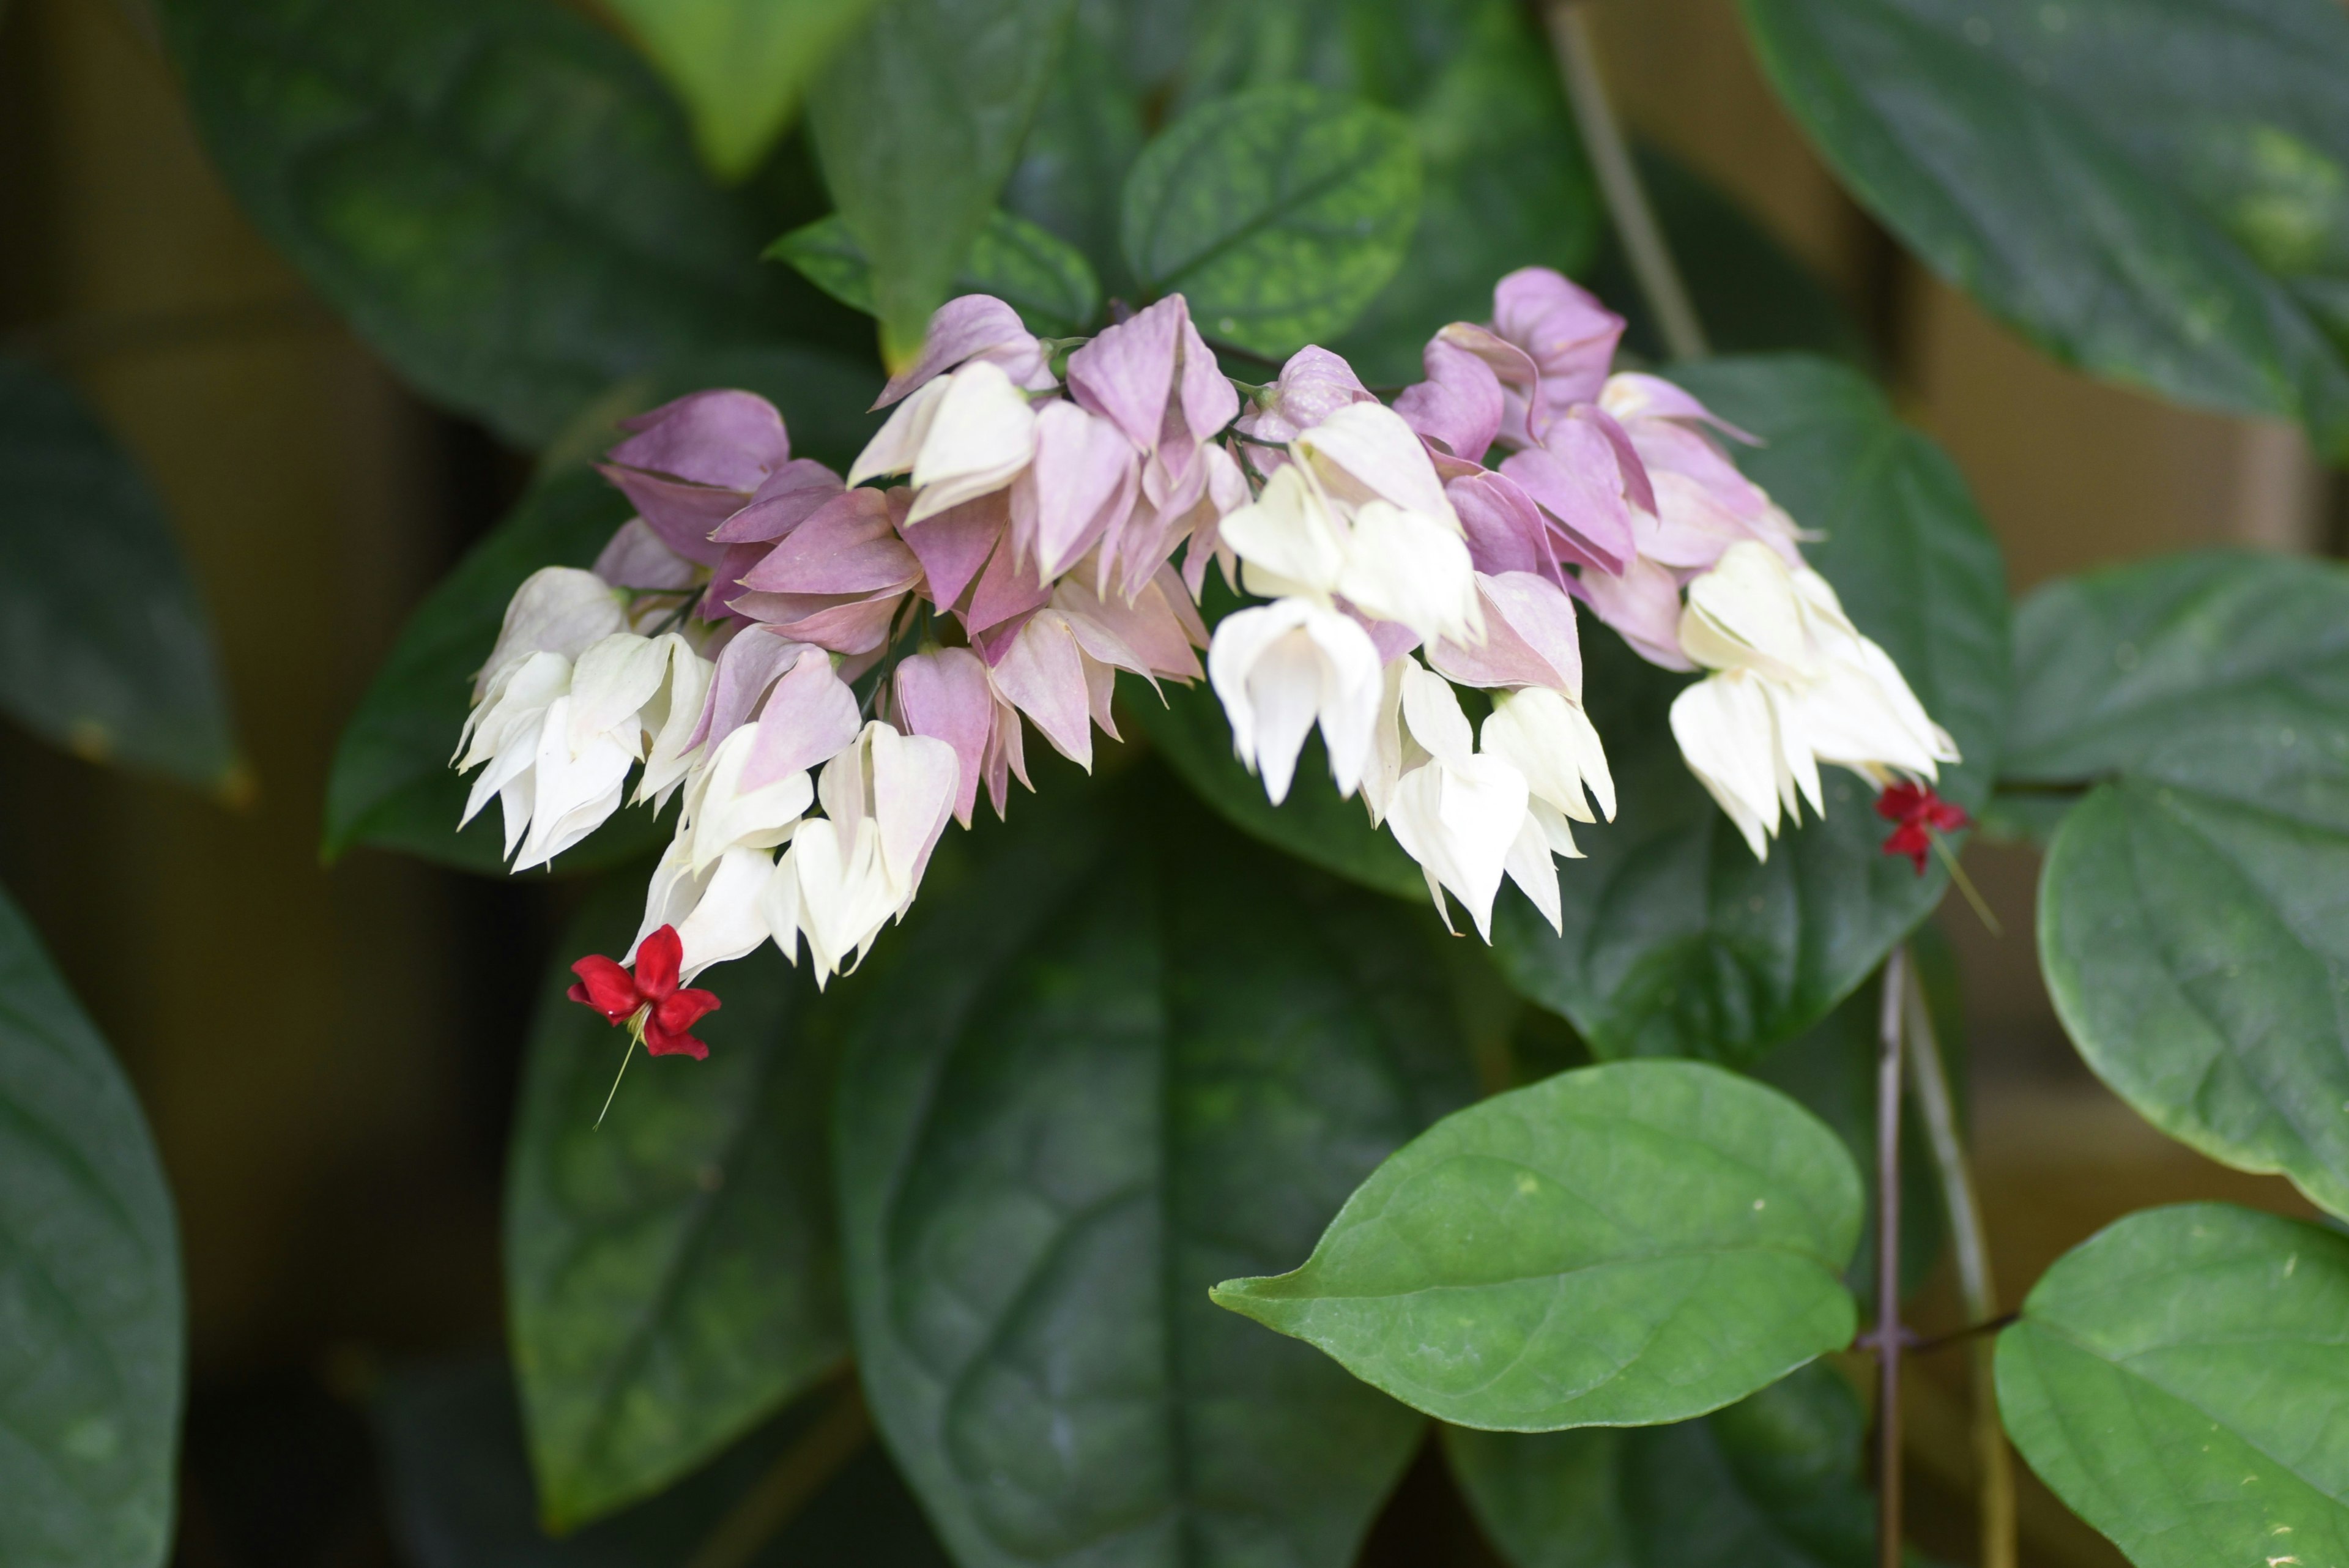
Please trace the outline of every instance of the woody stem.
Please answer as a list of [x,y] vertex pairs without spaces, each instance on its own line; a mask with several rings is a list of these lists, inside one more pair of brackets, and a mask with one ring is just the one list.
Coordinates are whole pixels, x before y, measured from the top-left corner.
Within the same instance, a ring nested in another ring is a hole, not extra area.
[[1544,14],[1568,100],[1610,216],[1641,293],[1654,317],[1669,357],[1677,359],[1702,358],[1709,351],[1702,325],[1608,99],[1599,72],[1581,0],[1547,0]]

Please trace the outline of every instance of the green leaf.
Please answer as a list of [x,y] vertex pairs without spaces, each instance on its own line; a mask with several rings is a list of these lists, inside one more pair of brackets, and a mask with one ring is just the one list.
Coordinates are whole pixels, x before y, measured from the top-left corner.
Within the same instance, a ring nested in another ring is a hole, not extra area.
[[185,1358],[185,1316],[173,1205],[134,1092],[14,903],[0,893],[0,1294],[8,1325],[0,1341],[0,1494],[7,1500],[0,1557],[13,1568],[156,1568],[170,1547]]
[[[1720,355],[1801,352],[1838,359],[1866,372],[1876,369],[1876,357],[1855,318],[1832,289],[1728,193],[1651,143],[1634,143],[1635,162],[1713,352]],[[1589,279],[1591,288],[1627,317],[1626,348],[1659,364],[1671,357],[1617,239],[1610,237]]]
[[[467,711],[472,678],[492,648],[512,594],[532,572],[547,566],[587,566],[632,511],[625,498],[590,469],[551,465],[507,518],[450,572],[413,614],[340,739],[328,783],[321,852],[329,862],[359,845],[400,851],[480,874],[503,875],[502,835],[494,805],[458,831],[469,784],[448,763]],[[574,435],[581,459],[614,442],[613,421],[701,387],[733,386],[759,392],[782,410],[797,452],[845,467],[876,424],[864,410],[879,389],[879,378],[865,368],[813,349],[761,348],[698,356],[607,393]],[[667,838],[670,823],[645,808],[628,807],[554,865],[566,872],[600,868],[641,857]]]
[[[404,1367],[384,1380],[370,1410],[393,1532],[412,1568],[668,1568],[706,1559],[771,1568],[947,1568],[947,1560],[885,1453],[858,1430],[863,1414],[837,1390],[815,1392],[661,1495],[580,1530],[552,1537],[540,1523],[512,1378],[502,1361],[484,1359]],[[774,1520],[778,1476],[796,1483],[787,1521]],[[768,1526],[756,1555],[740,1555],[746,1523]],[[729,1530],[727,1553],[718,1556],[713,1544]]]
[[[1690,680],[1640,662],[1604,628],[1587,620],[1584,640],[1588,711],[1606,742],[1622,807],[1615,823],[1576,832],[1588,857],[1560,866],[1565,935],[1558,938],[1516,893],[1504,893],[1495,930],[1495,950],[1523,994],[1569,1017],[1600,1056],[1692,1055],[1742,1064],[1815,1023],[1855,988],[1941,898],[1947,872],[1933,862],[1922,877],[1879,847],[1887,827],[1870,810],[1875,791],[1854,774],[1826,769],[1826,817],[1782,835],[1761,864],[1682,763],[1665,720],[1671,700]],[[1954,465],[1925,437],[1898,421],[1880,392],[1849,368],[1786,356],[1710,361],[1674,373],[1712,408],[1767,442],[1737,453],[1742,467],[1803,525],[1826,534],[1805,554],[1834,586],[1859,630],[1885,647],[1930,714],[1953,734],[1966,761],[1942,773],[1941,793],[1971,811],[1982,805],[1997,764],[2007,701],[2007,609],[2001,557]]]
[[2005,1428],[2033,1469],[2073,1510],[2118,1544],[2138,1568],[2209,1568],[2212,1564],[2330,1564],[2349,1552],[2349,1449],[2342,1427],[2349,1386],[2349,1238],[2308,1224],[2215,1203],[2159,1209],[2126,1217],[2058,1261],[2028,1295],[2022,1321],[1999,1336],[1997,1390]]
[[1210,101],[1189,112],[1150,144],[1129,174],[1122,201],[1122,239],[1127,259],[1146,290],[1158,295],[1184,293],[1203,334],[1247,352],[1278,358],[1313,340],[1333,337],[1349,327],[1397,271],[1419,213],[1421,172],[1410,126],[1395,114],[1303,85],[1259,88]]
[[888,939],[866,977],[838,1106],[835,1137],[858,1363],[885,1435],[963,1568],[1082,1561],[1100,1564],[1265,1562],[1342,1568],[1416,1444],[1419,1420],[1314,1354],[1213,1309],[1206,1292],[1216,1279],[1296,1256],[1381,1158],[1467,1094],[1465,1062],[1426,920],[1252,851],[1160,778],[1143,774],[1138,799],[1087,811],[1080,791],[1057,790],[1033,804],[959,885],[924,886],[921,929]]
[[1214,691],[1204,681],[1186,686],[1166,683],[1158,693],[1141,689],[1138,682],[1120,682],[1125,698],[1119,715],[1138,724],[1152,746],[1190,789],[1234,826],[1299,858],[1372,889],[1415,901],[1428,898],[1423,872],[1389,834],[1371,826],[1361,800],[1337,795],[1318,732],[1306,742],[1288,799],[1277,807],[1268,799],[1263,782],[1235,757],[1228,722]]
[[1534,1434],[1444,1428],[1445,1454],[1477,1521],[1514,1568],[1871,1568],[1875,1559],[1873,1500],[1861,1482],[1860,1451],[1865,1422],[1859,1401],[1839,1375],[1815,1364],[1702,1419],[1644,1428],[1599,1428]]
[[1073,0],[884,0],[861,33],[836,57],[811,93],[810,119],[824,175],[839,212],[874,267],[872,291],[886,357],[894,367],[916,352],[931,312],[947,297],[957,270],[994,210],[1050,72]]
[[2306,728],[2251,713],[2184,729],[2075,806],[2058,831],[2043,873],[2039,909],[2040,958],[2058,1014],[2089,1065],[2131,1106],[2167,1133],[2239,1169],[2282,1172],[2324,1209],[2349,1217],[2349,1023],[2341,1006],[2349,978],[2349,910],[2339,893],[2349,882],[2349,714]]
[[1113,57],[1111,35],[1129,24],[1162,17],[1174,9],[1128,0],[1122,5],[1093,4],[1079,7],[1004,192],[1003,206],[1077,247],[1110,292],[1130,298],[1134,291],[1119,244],[1119,196],[1126,174],[1145,140],[1143,91],[1129,83]]
[[1455,1425],[1516,1431],[1672,1422],[1713,1410],[1851,1341],[1857,1315],[1840,1277],[1856,1243],[1862,1205],[1858,1175],[1836,1135],[1778,1092],[1721,1069],[1694,1063],[1641,1062],[1581,1068],[1492,1098],[1447,1118],[1388,1160],[1352,1195],[1301,1268],[1278,1277],[1229,1280],[1212,1293],[1216,1303],[1321,1347],[1360,1378]]
[[624,955],[643,907],[640,877],[615,877],[566,933],[534,1023],[509,1168],[505,1217],[507,1309],[544,1520],[564,1531],[659,1490],[730,1444],[842,1361],[847,1346],[823,1135],[829,1062],[807,1023],[814,990],[772,950],[705,973],[698,983],[718,990],[725,1005],[695,1028],[709,1057],[647,1059],[613,1084],[629,1045],[627,1034],[564,996],[571,961],[590,952]]
[[2213,551],[2130,564],[2046,583],[2021,603],[2014,623],[2014,704],[2001,770],[2003,782],[2082,786],[2133,767],[2180,732],[2249,720],[2311,729],[2340,724],[2349,712],[2349,572],[2335,565],[2270,555]]
[[749,175],[781,133],[809,84],[871,9],[874,0],[614,0],[613,9],[626,22],[644,49],[685,102],[702,158],[722,178],[732,180]]
[[237,755],[207,616],[160,505],[136,465],[62,383],[28,362],[0,355],[0,706],[38,734],[92,761],[114,761],[170,774],[233,799],[250,789],[249,775]]
[[[990,294],[1015,306],[1030,330],[1042,337],[1071,337],[1089,329],[1101,312],[1100,286],[1082,254],[1038,225],[999,210],[990,214],[951,286],[956,294]],[[765,257],[789,263],[832,296],[866,314],[874,313],[871,266],[846,222],[835,214],[786,234],[768,248]]]
[[612,382],[690,351],[773,335],[784,325],[773,283],[754,263],[760,237],[750,204],[719,193],[699,171],[674,108],[624,43],[561,6],[536,0],[421,0],[353,7],[324,0],[166,0],[166,29],[207,147],[255,225],[386,359],[430,398],[481,418],[523,445],[538,445]]
[[2091,372],[2198,404],[2301,420],[2335,456],[2349,452],[2349,119],[2338,87],[2349,71],[2349,19],[2325,0],[1987,0],[1961,6],[1927,0],[1746,0],[1744,15],[1779,93],[1855,193],[1932,267],[2060,358]]

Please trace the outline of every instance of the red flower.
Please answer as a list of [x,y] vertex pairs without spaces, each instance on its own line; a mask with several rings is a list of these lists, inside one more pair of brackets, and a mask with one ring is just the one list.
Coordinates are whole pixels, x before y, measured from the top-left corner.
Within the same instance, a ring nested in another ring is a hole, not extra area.
[[1941,798],[1931,786],[1903,781],[1887,786],[1877,799],[1875,809],[1880,816],[1898,825],[1882,845],[1884,854],[1908,856],[1921,877],[1932,843],[1932,833],[1953,831],[1970,826],[1971,819],[1962,809]]
[[687,1032],[703,1016],[721,1006],[719,999],[704,989],[679,989],[678,982],[682,952],[680,939],[672,926],[664,925],[645,938],[638,947],[634,974],[606,956],[589,955],[571,966],[580,980],[567,991],[569,999],[592,1007],[615,1025],[631,1023],[652,1055],[686,1054],[698,1060],[708,1056],[708,1045]]

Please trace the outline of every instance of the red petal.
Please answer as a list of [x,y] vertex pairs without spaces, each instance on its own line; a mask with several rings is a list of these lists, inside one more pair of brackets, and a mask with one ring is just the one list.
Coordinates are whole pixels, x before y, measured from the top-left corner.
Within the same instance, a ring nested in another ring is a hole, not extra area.
[[1885,787],[1874,805],[1878,815],[1889,821],[1901,822],[1912,815],[1934,798],[1930,790],[1908,781],[1899,781]]
[[680,1033],[693,1026],[700,1018],[720,1007],[720,1000],[712,992],[700,989],[683,989],[658,1002],[654,1010],[653,1022],[665,1031]]
[[645,1002],[626,971],[608,957],[592,954],[576,961],[571,968],[580,980],[565,992],[569,999],[594,1008],[616,1025],[630,1017]]
[[682,953],[681,940],[673,927],[665,924],[645,938],[637,948],[636,961],[636,985],[646,1000],[658,1002],[676,991]]
[[1955,831],[1971,826],[1971,818],[1963,809],[1936,796],[1928,804],[1924,819],[1933,827],[1945,832]]
[[1931,843],[1926,830],[1920,823],[1905,822],[1883,841],[1882,851],[1889,855],[1906,856],[1911,859],[1918,874],[1922,876]]
[[709,1051],[706,1044],[688,1033],[664,1028],[655,1020],[648,1020],[645,1036],[646,1046],[649,1054],[655,1056],[683,1054],[697,1060],[706,1059]]

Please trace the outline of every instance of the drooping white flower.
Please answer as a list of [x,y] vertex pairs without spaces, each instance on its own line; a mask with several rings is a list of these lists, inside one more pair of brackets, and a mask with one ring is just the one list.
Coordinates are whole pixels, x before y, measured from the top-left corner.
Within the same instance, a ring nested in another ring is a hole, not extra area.
[[1027,396],[999,364],[982,358],[922,386],[902,402],[860,455],[847,478],[852,488],[871,478],[910,472],[916,494],[905,522],[911,525],[962,503],[1009,486],[1035,456],[1036,414]]
[[1758,542],[1731,545],[1715,569],[1692,581],[1678,633],[1682,649],[1692,661],[1713,672],[1675,700],[1671,722],[1685,760],[1762,859],[1783,815],[1798,819],[1801,801],[1824,815],[1818,764],[1844,765],[1880,787],[1900,775],[1937,779],[1939,764],[1961,760],[1953,741],[1928,715],[1887,653],[1853,627],[1826,581],[1806,567],[1788,568],[1774,550]]
[[1602,742],[1581,704],[1562,691],[1540,686],[1495,693],[1492,712],[1480,729],[1482,750],[1508,762],[1526,776],[1533,795],[1577,822],[1594,823],[1590,801],[1611,821],[1616,814],[1615,793]]
[[886,923],[910,908],[935,846],[955,807],[960,763],[951,744],[930,737],[903,734],[877,720],[866,725],[854,743],[825,765],[817,789],[825,815],[802,821],[761,898],[761,910],[778,942],[796,962],[798,936],[804,935],[818,983],[854,963]]
[[1305,597],[1294,597],[1229,614],[1216,628],[1208,653],[1208,674],[1232,727],[1236,754],[1260,776],[1274,805],[1285,801],[1305,737],[1319,723],[1334,782],[1341,796],[1352,794],[1361,778],[1382,690],[1381,660],[1370,636],[1355,619]]
[[[1503,877],[1512,869],[1512,851],[1527,825],[1530,793],[1524,775],[1501,758],[1475,753],[1471,727],[1449,682],[1410,659],[1401,675],[1402,722],[1428,759],[1402,774],[1389,799],[1385,820],[1399,844],[1421,865],[1439,913],[1450,923],[1444,895],[1447,889],[1470,911],[1480,935],[1489,941],[1491,911]],[[1545,851],[1538,867],[1523,867],[1537,883],[1547,874],[1551,905],[1557,903],[1555,875]]]

